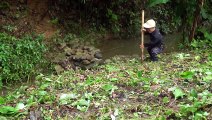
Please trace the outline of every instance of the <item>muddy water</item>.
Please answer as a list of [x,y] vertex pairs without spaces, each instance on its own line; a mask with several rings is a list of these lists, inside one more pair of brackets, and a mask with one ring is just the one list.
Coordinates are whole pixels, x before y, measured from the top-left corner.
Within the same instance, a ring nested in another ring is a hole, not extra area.
[[[140,55],[141,53],[141,48],[140,50],[139,46],[141,42],[141,39],[139,38],[134,38],[132,39],[118,39],[102,40],[99,45],[98,47],[102,52],[104,60],[105,59],[118,55]],[[164,38],[165,48],[164,52],[167,53],[173,52],[178,50],[178,44],[180,40],[181,35],[178,33],[174,33],[176,34],[165,35]],[[147,42],[149,41],[149,36],[147,35],[145,35],[144,39],[146,43]],[[147,54],[147,52],[148,51],[144,50],[144,53]]]

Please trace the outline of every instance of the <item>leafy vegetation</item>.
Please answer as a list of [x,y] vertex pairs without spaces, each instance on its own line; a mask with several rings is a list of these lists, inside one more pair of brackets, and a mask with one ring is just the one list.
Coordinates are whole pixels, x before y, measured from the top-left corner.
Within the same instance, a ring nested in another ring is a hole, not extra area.
[[[211,90],[212,74],[211,49],[206,51],[205,50],[189,52],[185,54],[174,53],[167,55],[162,55],[162,59],[159,63],[151,62],[144,62],[141,64],[139,58],[115,57],[111,60],[107,60],[105,64],[92,70],[79,70],[74,71],[70,70],[59,75],[55,75],[45,76],[41,74],[37,76],[35,84],[30,86],[23,86],[5,96],[0,98],[1,107],[0,108],[0,114],[6,118],[13,117],[23,119],[27,119],[30,117],[39,117],[43,119],[115,119],[139,119],[143,118],[148,119],[156,119],[160,120],[167,119],[211,119],[212,92]],[[30,114],[34,112],[37,114]]]
[[[28,16],[28,4],[23,1],[15,1],[19,4],[15,7],[15,11],[9,12],[15,3],[4,0],[0,4],[0,19],[0,23],[3,22],[1,26],[0,41],[0,87],[3,81],[15,84],[16,81],[22,81],[36,76],[35,82],[31,85],[23,85],[15,89],[0,97],[0,119],[6,120],[11,119],[83,119],[154,119],[158,120],[173,119],[197,120],[212,119],[211,111],[212,103],[212,52],[211,16],[211,1],[193,0],[189,1],[181,0],[136,0],[132,1],[124,0],[118,0],[114,1],[106,0],[69,0],[49,1],[47,6],[51,9],[47,9],[45,14],[36,16],[38,12],[32,11],[33,16]],[[137,57],[118,56],[105,61],[101,66],[97,66],[90,70],[72,69],[57,75],[53,74],[45,74],[39,71],[44,60],[43,55],[46,50],[42,40],[45,39],[41,36],[28,36],[18,38],[9,34],[12,34],[20,36],[31,31],[41,20],[45,20],[51,17],[48,22],[44,23],[62,27],[52,39],[46,41],[51,52],[58,52],[56,47],[50,43],[59,45],[58,49],[61,49],[71,42],[82,45],[94,44],[102,32],[113,32],[119,36],[123,35],[127,36],[140,34],[140,16],[141,9],[145,9],[146,13],[146,19],[151,18],[157,20],[157,27],[164,33],[171,33],[177,30],[183,33],[184,40],[188,40],[188,44],[181,42],[181,47],[189,47],[190,51],[184,50],[174,53],[160,55],[160,61],[156,63],[147,61],[140,63],[140,59]],[[199,27],[196,32],[196,36],[189,41],[188,35],[195,31],[198,22]],[[10,24],[10,21],[16,21],[20,22]],[[32,21],[28,21],[31,17]]]
[[9,81],[7,82],[18,81],[16,80],[22,81],[22,80],[30,77],[35,74],[37,70],[36,65],[42,63],[43,59],[43,54],[45,50],[45,46],[41,43],[43,38],[41,37],[43,36],[37,36],[33,37],[27,36],[21,39],[19,39],[13,36],[11,36],[5,33],[0,33],[0,45],[1,43],[0,50],[0,72],[1,70],[0,77],[0,84],[2,85],[3,80],[4,81]]

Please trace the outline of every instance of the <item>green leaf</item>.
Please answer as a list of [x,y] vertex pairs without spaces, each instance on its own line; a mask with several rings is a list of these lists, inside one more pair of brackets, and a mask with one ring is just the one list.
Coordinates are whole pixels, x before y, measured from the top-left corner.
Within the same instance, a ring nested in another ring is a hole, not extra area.
[[179,98],[184,96],[185,94],[180,88],[176,88],[176,89],[173,90],[175,91],[172,91],[175,97],[175,99]]
[[18,110],[16,108],[9,106],[3,106],[1,107],[0,108],[0,113],[6,115],[10,115],[18,113]]
[[5,101],[3,97],[0,97],[0,105],[5,103]]
[[155,6],[159,4],[163,4],[168,2],[170,0],[149,0],[148,2],[148,6],[151,7]]
[[61,94],[59,99],[61,104],[68,104],[70,101],[71,100],[75,99],[79,96],[77,95],[72,93],[68,94],[65,94],[63,93]]
[[173,94],[175,98],[176,99],[180,97],[182,97],[186,94],[182,91],[183,90],[177,87],[172,87],[171,89],[170,87],[168,91],[171,91]]
[[198,95],[196,90],[192,89],[190,93],[191,96],[195,98],[197,98]]
[[117,86],[114,86],[110,84],[107,84],[103,86],[102,89],[104,89],[106,91],[114,90],[117,89]]
[[187,79],[192,79],[194,75],[194,73],[190,71],[185,71],[187,72],[183,72],[180,74],[182,78]]
[[69,99],[74,99],[78,97],[77,95],[72,93],[68,94],[64,94],[64,93],[60,95],[60,100]]
[[89,106],[90,106],[90,100],[81,99],[78,101],[73,103],[72,105],[77,106],[77,109],[81,111],[86,112],[87,111]]
[[164,102],[162,103],[169,103],[169,98],[168,97],[164,97],[162,101]]
[[83,112],[86,112],[88,107],[84,106],[81,106],[77,105],[77,109]]
[[43,96],[47,94],[47,92],[45,91],[40,91],[39,90],[38,95]]
[[77,104],[77,105],[84,106],[89,106],[90,104],[90,100],[80,99]]
[[118,81],[118,78],[111,78],[110,80],[111,82],[115,82]]
[[0,120],[7,120],[7,118],[3,116],[0,116]]
[[137,72],[138,78],[142,78],[142,71],[139,71]]

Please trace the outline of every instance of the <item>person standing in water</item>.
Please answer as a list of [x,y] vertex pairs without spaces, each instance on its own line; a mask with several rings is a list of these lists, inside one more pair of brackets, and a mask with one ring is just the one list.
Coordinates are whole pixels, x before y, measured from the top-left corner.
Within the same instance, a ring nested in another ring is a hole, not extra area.
[[144,22],[143,28],[144,27],[143,31],[147,32],[149,34],[150,38],[150,42],[148,43],[144,43],[143,47],[141,44],[140,47],[141,48],[142,48],[146,47],[148,52],[150,56],[151,61],[158,61],[158,59],[157,55],[161,53],[163,50],[164,45],[163,41],[163,37],[160,32],[159,29],[156,28],[156,24],[154,20],[152,19],[148,20],[145,24]]

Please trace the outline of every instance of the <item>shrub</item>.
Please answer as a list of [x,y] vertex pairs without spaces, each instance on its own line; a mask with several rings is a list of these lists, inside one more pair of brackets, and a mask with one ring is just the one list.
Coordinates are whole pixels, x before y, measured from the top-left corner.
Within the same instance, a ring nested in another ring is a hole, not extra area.
[[34,36],[36,37],[28,36],[24,37],[20,39],[17,38],[9,35],[5,33],[0,33],[0,85],[2,85],[2,81],[12,82],[13,81],[22,80],[27,78],[33,75],[37,72],[36,68],[36,64],[37,65],[43,62],[43,54],[45,50],[45,46],[42,43],[43,37],[41,36]]
[[205,29],[201,29],[197,32],[199,32],[203,35],[197,36],[197,38],[192,41],[190,46],[192,47],[190,48],[197,49],[201,49],[199,48],[203,49],[207,49],[212,48],[212,34],[205,30]]

